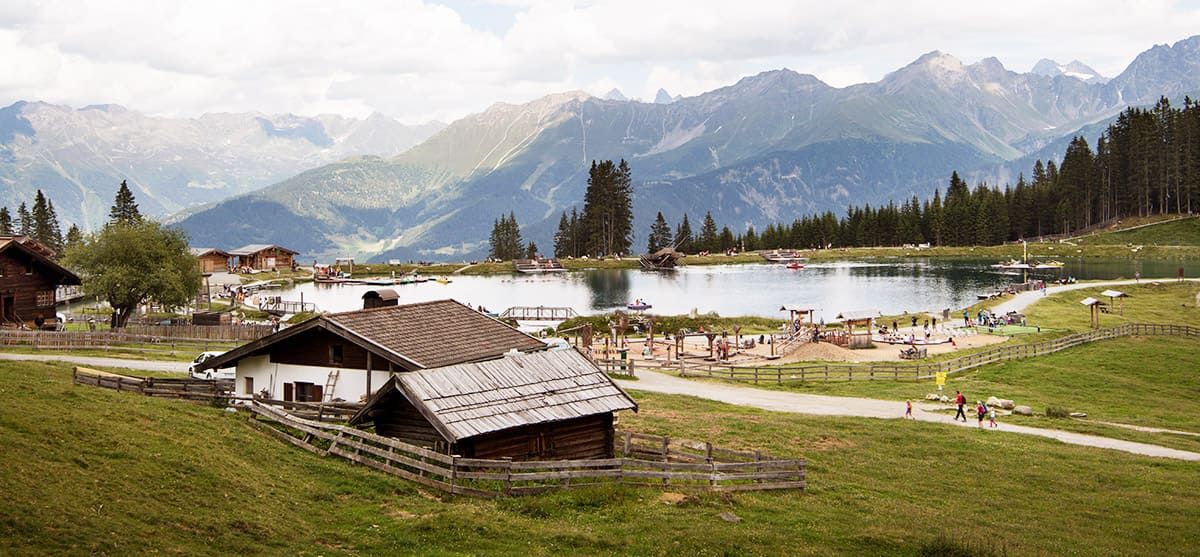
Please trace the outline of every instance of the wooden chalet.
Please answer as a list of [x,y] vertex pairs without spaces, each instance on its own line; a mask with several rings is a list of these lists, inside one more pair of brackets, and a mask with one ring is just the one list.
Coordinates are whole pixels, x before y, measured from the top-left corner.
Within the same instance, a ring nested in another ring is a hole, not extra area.
[[236,391],[240,394],[266,394],[269,398],[303,402],[342,401],[359,402],[385,384],[394,374],[497,358],[510,351],[526,352],[546,350],[545,343],[453,300],[442,300],[321,315],[245,345],[202,363],[204,369],[236,367]]
[[56,291],[59,286],[81,285],[80,278],[54,261],[54,251],[36,241],[24,236],[0,236],[0,319],[4,326],[34,328],[40,319],[43,328],[56,328]]
[[192,255],[197,257],[199,269],[202,274],[218,272],[226,272],[229,268],[229,263],[232,256],[229,252],[214,248],[189,248]]
[[637,404],[591,361],[574,350],[509,355],[486,361],[395,374],[349,422],[353,425],[373,424],[378,434],[448,454],[477,458],[527,460],[613,458],[615,411],[637,409]]
[[293,267],[294,259],[298,252],[273,244],[252,244],[230,251],[229,255],[237,257],[237,267],[252,270],[273,270]]

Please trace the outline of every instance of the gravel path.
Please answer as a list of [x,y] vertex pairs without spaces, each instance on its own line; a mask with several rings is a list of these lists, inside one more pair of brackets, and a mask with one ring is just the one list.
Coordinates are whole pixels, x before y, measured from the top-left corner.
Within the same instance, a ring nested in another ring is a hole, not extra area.
[[115,358],[78,356],[47,354],[49,355],[35,354],[0,353],[0,360],[37,361],[57,361],[86,366],[103,366],[163,372],[172,372],[187,373],[189,363],[183,362],[140,360],[135,360]]
[[[772,411],[834,416],[902,419],[905,405],[901,402],[872,399],[805,394],[766,390],[723,383],[690,380],[646,370],[640,372],[638,381],[617,381],[623,388],[670,394],[687,395],[737,405],[754,407]],[[996,430],[1050,438],[1071,444],[1116,450],[1142,455],[1194,461],[1200,461],[1200,453],[1185,451],[1147,444],[1063,431],[1001,423]],[[966,423],[954,421],[953,416],[928,410],[914,403],[914,418],[921,421],[976,428],[977,424],[971,419]]]

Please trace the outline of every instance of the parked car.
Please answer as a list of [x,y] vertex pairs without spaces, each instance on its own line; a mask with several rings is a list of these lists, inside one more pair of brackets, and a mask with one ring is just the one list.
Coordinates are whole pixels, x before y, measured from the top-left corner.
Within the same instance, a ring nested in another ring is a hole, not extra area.
[[213,351],[206,351],[199,354],[192,362],[189,366],[188,371],[190,377],[198,379],[213,380],[220,380],[224,379],[231,380],[235,379],[235,368],[229,368],[216,370],[212,369],[197,370],[200,364],[216,356],[223,354],[223,352]]

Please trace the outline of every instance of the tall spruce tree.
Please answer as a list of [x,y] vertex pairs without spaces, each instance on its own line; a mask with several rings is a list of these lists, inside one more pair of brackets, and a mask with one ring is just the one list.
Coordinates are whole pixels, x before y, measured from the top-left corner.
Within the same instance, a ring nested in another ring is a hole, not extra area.
[[24,236],[31,236],[34,229],[34,223],[29,211],[24,202],[21,202],[16,213],[18,217],[17,228],[19,235]]
[[555,257],[560,258],[573,257],[574,254],[571,248],[572,242],[572,232],[569,220],[565,211],[562,212],[557,230],[554,236],[554,253]]
[[585,249],[588,253],[599,256],[614,254],[629,253],[633,241],[632,186],[631,170],[623,158],[617,165],[610,160],[594,161],[590,169],[581,220],[582,236],[587,242]]
[[125,180],[122,180],[110,211],[109,224],[127,224],[139,222],[143,220],[134,197]]
[[714,251],[719,250],[717,225],[710,212],[706,212],[703,222],[697,249],[703,251]]
[[5,207],[0,207],[0,236],[12,236],[14,231],[12,217],[6,205]]
[[692,231],[687,213],[684,213],[680,223],[676,228],[675,237],[675,241],[679,250],[682,251],[690,249],[695,244]]
[[660,210],[656,216],[654,223],[652,223],[648,237],[647,250],[649,253],[653,253],[665,247],[670,247],[673,243],[671,229]]
[[82,244],[83,240],[83,236],[81,230],[74,224],[72,224],[66,233],[64,245],[64,253]]

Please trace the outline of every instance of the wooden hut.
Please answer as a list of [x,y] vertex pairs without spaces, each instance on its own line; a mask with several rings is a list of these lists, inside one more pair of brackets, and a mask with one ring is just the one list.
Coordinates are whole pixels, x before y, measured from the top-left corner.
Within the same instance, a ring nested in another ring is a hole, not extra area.
[[3,326],[35,328],[40,320],[42,328],[55,328],[57,324],[56,313],[56,291],[60,285],[81,285],[80,278],[53,261],[54,251],[36,241],[24,236],[0,236],[0,321]]
[[523,352],[546,350],[547,344],[451,299],[320,315],[205,361],[200,369],[236,368],[237,393],[259,394],[264,391],[275,400],[316,402],[331,400],[358,401],[373,393],[395,373],[497,358],[512,350]]
[[637,408],[637,404],[590,360],[573,350],[510,355],[487,361],[395,374],[349,422],[353,425],[373,424],[376,433],[440,452],[475,458],[526,460],[612,458],[614,443],[614,412]]
[[192,255],[197,257],[199,270],[203,274],[227,271],[229,267],[230,253],[216,248],[189,248]]
[[1087,297],[1080,301],[1081,304],[1089,307],[1090,317],[1090,326],[1093,328],[1100,328],[1100,313],[1106,305],[1101,301],[1092,297]]
[[252,244],[230,251],[230,255],[237,257],[237,268],[253,270],[273,270],[293,267],[295,251],[274,244]]
[[872,335],[873,322],[881,313],[877,310],[856,310],[839,313],[836,317],[847,327],[848,339],[848,347],[852,349],[867,348],[873,348]]
[[366,292],[362,297],[364,309],[368,309],[382,307],[398,306],[399,296],[395,289],[386,288],[384,289],[379,289]]

